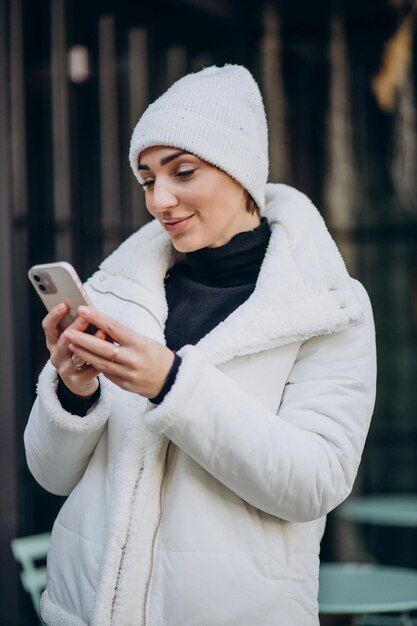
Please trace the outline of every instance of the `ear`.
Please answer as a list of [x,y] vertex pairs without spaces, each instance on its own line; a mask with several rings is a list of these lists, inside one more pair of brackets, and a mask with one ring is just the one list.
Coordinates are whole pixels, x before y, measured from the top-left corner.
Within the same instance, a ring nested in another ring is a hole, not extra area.
[[251,214],[258,214],[260,217],[260,212],[258,207],[254,200],[247,190],[245,190],[246,194],[246,210]]

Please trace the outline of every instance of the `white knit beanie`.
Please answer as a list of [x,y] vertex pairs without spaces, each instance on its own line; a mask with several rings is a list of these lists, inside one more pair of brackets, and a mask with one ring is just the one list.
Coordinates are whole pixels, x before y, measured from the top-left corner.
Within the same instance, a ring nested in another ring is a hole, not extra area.
[[268,174],[268,145],[266,117],[261,95],[257,84],[248,70],[240,65],[226,65],[222,67],[213,66],[185,76],[173,84],[168,90],[146,109],[133,131],[129,153],[130,164],[137,179],[142,183],[138,167],[138,157],[144,149],[154,146],[168,146],[183,149],[218,167],[239,182],[251,195],[262,212],[265,204],[265,190]]

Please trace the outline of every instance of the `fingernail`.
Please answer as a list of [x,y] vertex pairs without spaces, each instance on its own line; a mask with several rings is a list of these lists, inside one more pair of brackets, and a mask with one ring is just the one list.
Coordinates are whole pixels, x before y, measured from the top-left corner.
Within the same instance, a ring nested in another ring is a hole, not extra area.
[[81,305],[78,309],[79,314],[83,315],[82,314],[86,315],[90,312],[89,311],[88,307]]
[[57,313],[59,313],[63,311],[65,307],[66,306],[62,303],[61,303],[57,305],[55,310],[56,310]]
[[74,339],[74,336],[72,332],[70,331],[65,331],[64,334],[65,338],[71,341],[72,340]]

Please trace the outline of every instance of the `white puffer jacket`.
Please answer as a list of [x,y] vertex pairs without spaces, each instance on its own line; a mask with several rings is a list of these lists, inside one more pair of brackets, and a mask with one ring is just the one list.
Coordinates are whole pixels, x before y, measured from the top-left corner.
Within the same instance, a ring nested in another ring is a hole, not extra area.
[[[318,548],[326,514],[347,497],[355,479],[374,404],[375,378],[374,330],[369,302],[362,286],[349,278],[342,260],[318,212],[303,194],[283,185],[268,185],[266,215],[273,233],[253,296],[195,346],[185,346],[180,352],[183,360],[175,384],[159,407],[102,379],[101,399],[84,419],[65,412],[56,398],[56,373],[49,362],[39,378],[38,394],[24,435],[28,464],[37,481],[49,491],[69,496],[55,522],[48,559],[48,585],[42,600],[42,615],[49,626],[317,626]],[[177,258],[168,236],[157,222],[151,222],[127,240],[86,284],[97,307],[137,332],[162,341],[167,310],[163,277]]]

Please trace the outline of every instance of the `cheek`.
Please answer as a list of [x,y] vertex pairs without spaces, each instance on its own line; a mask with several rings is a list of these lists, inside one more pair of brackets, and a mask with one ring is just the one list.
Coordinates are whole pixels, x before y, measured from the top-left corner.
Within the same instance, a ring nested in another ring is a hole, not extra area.
[[242,212],[242,205],[240,197],[237,197],[235,193],[230,193],[227,189],[220,191],[216,189],[211,193],[206,193],[201,196],[199,206],[200,219],[213,228],[220,228],[228,223],[229,220],[235,218],[236,214]]
[[225,221],[225,217],[226,215],[223,206],[218,204],[213,204],[208,206],[202,212],[201,219],[212,229],[216,229],[221,228]]

